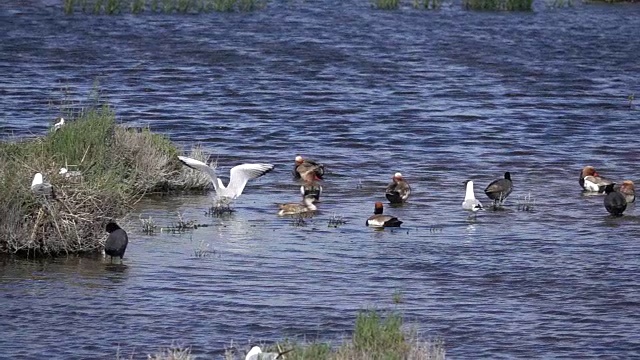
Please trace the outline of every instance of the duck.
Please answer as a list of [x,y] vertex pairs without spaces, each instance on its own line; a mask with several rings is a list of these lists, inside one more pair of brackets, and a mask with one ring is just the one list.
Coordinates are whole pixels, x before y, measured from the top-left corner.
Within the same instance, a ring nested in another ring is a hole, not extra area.
[[301,195],[304,197],[308,196],[312,196],[314,200],[315,201],[319,201],[322,193],[323,189],[319,182],[315,181],[311,181],[313,182],[305,182],[305,184],[301,185],[300,190]]
[[399,227],[403,222],[396,217],[391,216],[387,215],[383,215],[383,206],[382,202],[376,202],[374,208],[374,214],[366,220],[366,225],[372,227],[380,228],[387,227]]
[[213,185],[216,195],[217,204],[227,205],[239,197],[242,193],[248,181],[261,177],[270,172],[274,169],[274,165],[262,163],[246,163],[235,166],[230,170],[230,180],[226,187],[220,178],[218,178],[215,168],[208,165],[201,161],[191,158],[183,156],[178,156],[178,159],[186,166],[204,173],[209,176]]
[[293,351],[293,348],[288,350],[276,352],[262,352],[262,349],[258,346],[253,346],[250,351],[246,355],[245,360],[274,360],[282,358],[284,354]]
[[481,202],[476,199],[474,194],[473,181],[471,180],[467,180],[464,182],[466,185],[466,191],[465,198],[462,204],[463,209],[475,212],[483,209]]
[[299,155],[295,159],[295,163],[294,168],[292,172],[294,179],[301,179],[310,182],[318,180],[322,180],[324,175],[325,171],[324,165],[315,161],[305,159]]
[[604,193],[606,185],[612,184],[612,181],[604,178],[599,175],[593,166],[585,166],[581,172],[579,180],[579,183],[584,190],[590,192]]
[[279,216],[283,216],[301,214],[309,213],[313,212],[317,210],[317,208],[314,204],[315,199],[312,195],[308,195],[303,197],[302,203],[294,203],[280,204],[279,207],[280,209],[278,213]]
[[614,190],[620,192],[625,198],[628,204],[633,203],[635,200],[635,189],[633,181],[629,180],[624,180],[621,184],[617,184],[614,186]]
[[111,263],[114,257],[119,257],[121,262],[125,253],[128,243],[128,236],[125,230],[122,229],[117,223],[113,221],[109,221],[106,225],[105,229],[107,233],[109,233],[107,240],[105,241],[104,248],[105,254],[110,256]]
[[494,201],[494,205],[500,204],[504,202],[505,200],[513,190],[513,186],[510,172],[504,172],[504,178],[495,180],[488,185],[484,191],[489,198]]
[[49,183],[44,181],[42,173],[39,172],[34,175],[31,186],[31,191],[37,196],[51,197],[51,198],[55,199],[55,192],[53,186]]
[[621,216],[625,210],[627,206],[627,201],[624,195],[618,191],[614,189],[615,184],[612,183],[605,186],[605,190],[606,195],[604,199],[604,205],[607,211],[614,216]]
[[400,172],[396,172],[392,177],[392,181],[387,187],[385,191],[385,195],[388,201],[392,204],[400,204],[406,202],[411,192],[411,189],[408,183],[404,180],[403,176]]

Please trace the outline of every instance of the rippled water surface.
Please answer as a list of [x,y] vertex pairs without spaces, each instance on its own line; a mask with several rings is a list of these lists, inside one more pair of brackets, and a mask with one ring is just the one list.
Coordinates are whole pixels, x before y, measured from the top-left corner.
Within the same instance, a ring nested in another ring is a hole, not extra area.
[[[249,185],[231,217],[213,218],[203,215],[212,200],[206,195],[144,200],[139,213],[165,226],[177,220],[177,213],[208,226],[183,235],[143,235],[135,213],[125,227],[131,237],[123,267],[107,265],[102,259],[74,258],[36,262],[5,258],[0,265],[0,358],[114,358],[118,347],[125,357],[141,358],[173,342],[193,346],[193,352],[205,359],[219,356],[232,339],[245,348],[249,341],[273,341],[291,337],[340,342],[350,331],[359,308],[398,309],[425,338],[443,337],[449,358],[640,358],[640,214],[631,206],[622,218],[608,218],[600,196],[582,196],[577,180],[580,168],[588,163],[610,178],[639,181],[638,107],[627,96],[640,93],[640,6],[626,5],[546,9],[542,2],[534,13],[485,13],[462,11],[456,4],[439,11],[420,11],[407,7],[393,12],[373,11],[367,1],[277,2],[252,14],[64,16],[59,3],[12,1],[0,4],[0,135],[5,138],[45,134],[64,101],[85,101],[95,83],[122,123],[164,133],[187,149],[198,142],[217,157],[223,172],[240,161],[275,163],[276,171]],[[296,201],[299,195],[289,172],[297,153],[323,161],[328,168],[319,214],[301,227],[276,216],[276,202]],[[401,230],[372,231],[363,225],[393,173],[400,170],[415,189],[408,205],[385,210],[405,221]],[[464,179],[474,179],[478,198],[488,203],[481,189],[510,170],[516,187],[503,211],[485,211],[472,218],[461,209]],[[535,200],[534,211],[518,211],[518,202],[529,195]],[[334,214],[348,221],[336,228],[326,226]],[[202,246],[214,252],[203,259],[193,255]],[[393,305],[393,293],[400,291],[404,302]]]

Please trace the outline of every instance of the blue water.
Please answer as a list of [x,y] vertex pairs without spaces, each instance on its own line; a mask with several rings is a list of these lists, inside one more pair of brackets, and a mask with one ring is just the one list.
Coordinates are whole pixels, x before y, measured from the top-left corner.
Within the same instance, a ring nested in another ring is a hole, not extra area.
[[[341,342],[351,331],[358,309],[398,310],[424,338],[443,338],[449,358],[640,358],[640,270],[639,213],[632,205],[621,218],[609,218],[600,196],[582,196],[578,183],[580,168],[592,164],[607,178],[639,181],[638,103],[627,98],[640,93],[640,8],[636,5],[585,5],[553,10],[539,2],[534,13],[469,12],[454,4],[439,11],[420,11],[407,6],[392,12],[373,10],[367,1],[277,2],[250,14],[64,16],[58,1],[0,3],[0,136],[4,139],[44,135],[56,117],[89,102],[93,88],[113,107],[122,125],[145,126],[170,137],[187,151],[199,143],[216,158],[223,173],[240,162],[271,162],[277,170],[248,185],[231,217],[213,218],[204,215],[212,200],[207,194],[144,200],[124,225],[131,239],[122,267],[113,267],[100,258],[65,258],[37,262],[8,258],[0,260],[0,359],[95,358],[141,358],[173,343],[189,346],[199,358],[218,358],[232,342],[247,351],[249,342],[270,342],[289,338]],[[320,213],[301,227],[277,216],[277,203],[298,201],[298,187],[289,174],[298,153],[322,161],[327,167]],[[384,201],[383,189],[396,171],[401,171],[414,189],[408,205],[384,210],[405,222],[400,230],[373,231],[363,226],[376,201]],[[461,209],[466,178],[476,182],[476,196],[488,205],[483,188],[510,170],[515,187],[503,211],[485,211],[472,218]],[[144,235],[138,217],[151,218],[164,227],[177,221],[178,215],[210,226],[182,234]],[[534,199],[534,211],[518,211],[526,195]],[[348,222],[336,228],[327,226],[334,215]],[[210,250],[209,257],[195,257],[198,248]],[[401,304],[392,303],[395,292],[403,294]]]

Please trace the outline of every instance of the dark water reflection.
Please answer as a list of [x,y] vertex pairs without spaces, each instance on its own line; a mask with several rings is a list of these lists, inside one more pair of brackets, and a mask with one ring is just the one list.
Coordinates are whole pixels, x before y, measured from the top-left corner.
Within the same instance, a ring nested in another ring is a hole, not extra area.
[[[338,341],[351,329],[356,312],[363,307],[398,308],[423,335],[444,337],[451,358],[632,358],[640,356],[639,214],[632,206],[621,219],[607,217],[600,197],[582,197],[577,184],[579,169],[589,163],[611,178],[638,180],[638,109],[629,106],[627,96],[639,93],[640,8],[634,5],[588,6],[523,14],[463,12],[454,7],[439,12],[370,10],[368,3],[347,1],[318,4],[282,3],[253,14],[206,14],[194,16],[61,16],[58,6],[0,3],[0,133],[4,138],[44,133],[56,115],[65,88],[73,101],[84,100],[97,79],[103,98],[113,105],[121,122],[162,132],[187,148],[198,142],[218,157],[224,172],[239,161],[273,162],[277,170],[248,187],[234,215],[220,220],[203,216],[211,201],[205,195],[145,201],[139,211],[165,226],[182,216],[210,225],[187,234],[143,235],[135,215],[126,227],[132,239],[123,266],[110,265],[101,259],[74,258],[37,262],[3,259],[0,280],[0,347],[8,358],[113,358],[119,345],[125,357],[141,358],[175,341],[192,346],[204,359],[220,354],[230,341],[273,340],[289,337]],[[323,160],[329,168],[319,215],[302,228],[276,217],[275,202],[296,201],[297,190],[288,173],[294,156],[299,153]],[[386,210],[405,221],[401,230],[378,232],[364,228],[364,221],[392,173],[402,171],[415,189],[409,205]],[[485,185],[509,170],[516,186],[505,211],[480,213],[473,219],[461,210],[464,179],[474,178],[479,199]],[[517,211],[517,203],[530,194],[535,200],[535,212]],[[336,213],[349,221],[336,229],[326,225]],[[203,259],[194,255],[201,246],[214,252]],[[393,292],[402,292],[404,303],[393,305]]]

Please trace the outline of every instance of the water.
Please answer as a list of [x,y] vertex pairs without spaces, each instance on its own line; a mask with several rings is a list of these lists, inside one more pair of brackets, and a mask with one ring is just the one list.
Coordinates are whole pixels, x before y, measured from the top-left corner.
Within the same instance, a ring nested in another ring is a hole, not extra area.
[[[290,338],[340,342],[350,331],[359,308],[398,309],[423,336],[444,338],[449,358],[632,358],[640,356],[639,212],[631,207],[622,218],[608,218],[600,196],[582,197],[577,181],[580,169],[589,163],[609,178],[638,180],[637,107],[630,107],[627,96],[640,93],[640,37],[640,8],[631,5],[589,6],[551,10],[540,3],[536,12],[522,14],[466,12],[454,6],[434,12],[406,8],[393,12],[373,11],[366,1],[277,3],[253,14],[63,16],[57,1],[0,4],[0,132],[3,138],[42,135],[60,113],[60,103],[86,100],[95,83],[122,123],[165,133],[187,150],[198,142],[217,157],[224,172],[240,161],[275,163],[276,171],[249,185],[230,218],[208,218],[203,213],[212,201],[206,195],[144,200],[138,213],[166,227],[177,220],[177,214],[210,226],[182,235],[143,235],[135,213],[125,227],[131,239],[123,267],[110,266],[101,259],[73,258],[37,262],[3,258],[1,267],[0,358],[114,358],[118,347],[124,357],[141,358],[173,343],[188,345],[202,358],[218,357],[232,340],[247,351],[249,341],[272,341]],[[318,215],[301,228],[277,217],[275,203],[297,201],[298,189],[289,172],[298,153],[326,163],[325,193]],[[394,172],[401,171],[415,190],[407,206],[385,209],[405,222],[400,230],[371,231],[363,224]],[[479,213],[474,219],[461,210],[465,179],[474,179],[478,198],[488,203],[481,189],[510,170],[515,188],[504,211]],[[516,203],[529,193],[535,200],[534,212],[518,211]],[[334,214],[349,222],[335,229],[326,225]],[[214,252],[203,259],[193,255],[200,246]],[[404,302],[393,305],[393,293],[399,291]]]

